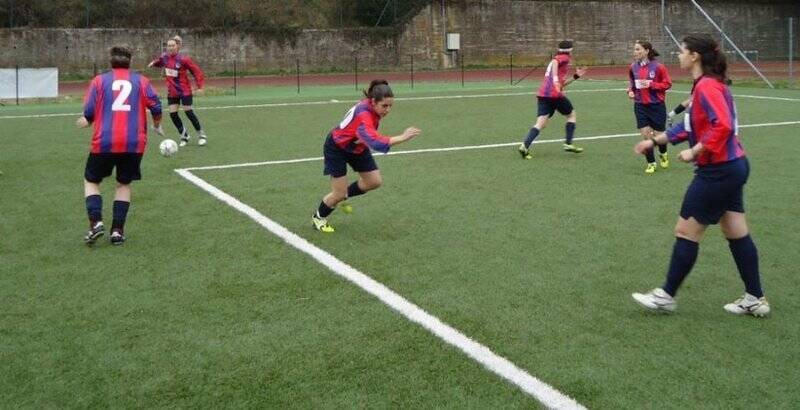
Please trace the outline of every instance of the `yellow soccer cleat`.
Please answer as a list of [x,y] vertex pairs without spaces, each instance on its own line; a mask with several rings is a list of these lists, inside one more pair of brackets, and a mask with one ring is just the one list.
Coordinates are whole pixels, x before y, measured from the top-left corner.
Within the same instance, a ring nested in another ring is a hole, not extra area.
[[347,201],[343,201],[340,205],[342,212],[346,213],[347,214],[351,214],[354,210],[353,206],[348,202]]
[[332,233],[336,230],[329,224],[325,218],[318,217],[316,214],[312,216],[312,224],[316,230],[325,233]]
[[531,151],[527,148],[526,149],[524,143],[519,146],[518,151],[522,158],[523,159],[532,159],[532,155]]
[[649,163],[646,168],[644,172],[647,174],[652,174],[656,172],[656,164],[654,163]]
[[669,158],[667,154],[665,153],[663,154],[659,154],[659,159],[660,167],[663,168],[668,168],[670,164]]
[[568,152],[579,153],[583,152],[584,148],[571,144],[566,144],[566,142],[563,146],[564,151]]

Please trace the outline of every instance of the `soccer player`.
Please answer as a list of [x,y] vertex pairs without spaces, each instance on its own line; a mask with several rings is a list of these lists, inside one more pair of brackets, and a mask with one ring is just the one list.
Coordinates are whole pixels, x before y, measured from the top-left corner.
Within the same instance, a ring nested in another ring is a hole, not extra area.
[[584,149],[572,144],[576,123],[576,115],[570,100],[564,95],[564,88],[571,83],[585,75],[586,67],[577,68],[572,78],[565,78],[570,70],[571,54],[573,47],[572,41],[561,41],[558,46],[558,52],[548,65],[537,95],[538,109],[536,124],[529,132],[523,143],[519,146],[518,150],[523,159],[532,159],[531,145],[541,131],[546,127],[549,120],[554,114],[556,110],[566,117],[565,131],[566,135],[563,149],[568,152],[579,153]]
[[689,70],[695,80],[688,109],[683,123],[677,125],[651,139],[639,142],[635,147],[636,152],[642,154],[668,141],[674,144],[687,140],[691,146],[678,154],[682,162],[695,162],[695,175],[686,192],[675,229],[676,237],[665,283],[649,292],[631,294],[636,302],[648,309],[662,311],[674,311],[677,306],[674,298],[681,284],[691,270],[698,254],[699,244],[708,225],[719,223],[745,287],[745,295],[723,307],[727,312],[765,317],[771,310],[761,287],[757,249],[749,233],[744,211],[743,189],[749,175],[749,165],[738,136],[737,115],[732,95],[725,82],[727,67],[726,61],[717,44],[711,37],[701,35],[684,37],[679,57],[681,68]]
[[178,35],[167,41],[167,52],[149,63],[147,67],[163,67],[168,90],[168,99],[170,118],[180,134],[180,147],[186,146],[191,138],[178,113],[178,106],[182,105],[183,110],[199,135],[198,145],[203,146],[207,145],[207,137],[192,107],[193,101],[192,86],[187,73],[191,73],[197,86],[197,94],[203,95],[204,74],[197,64],[188,56],[179,52],[182,44],[182,39]]
[[[364,194],[381,186],[382,177],[370,150],[386,153],[393,146],[411,140],[420,134],[420,130],[414,127],[407,128],[402,134],[390,137],[379,134],[377,130],[381,119],[386,117],[393,107],[394,95],[386,80],[373,80],[368,89],[364,92],[365,98],[349,110],[343,119],[326,137],[323,149],[324,157],[324,175],[329,175],[331,191],[322,198],[317,210],[312,216],[312,224],[319,232],[332,233],[335,229],[327,222],[327,217],[334,211],[338,204],[349,198]],[[359,175],[358,180],[348,185],[348,180],[346,176],[348,163]],[[343,211],[347,213],[352,212],[352,207],[344,202]]]
[[[671,80],[665,66],[655,59],[659,54],[650,42],[637,40],[634,45],[634,61],[631,65],[629,71],[630,85],[628,89],[628,95],[634,102],[634,112],[638,128],[643,139],[649,139],[653,137],[655,131],[664,132],[666,128],[667,113],[665,103],[665,93],[671,86]],[[647,163],[645,173],[651,174],[656,171],[656,161],[653,150],[645,152]],[[659,153],[659,163],[662,168],[667,168],[669,164],[669,159],[667,155],[667,143],[658,145]]]
[[120,245],[125,242],[124,227],[131,200],[131,182],[141,179],[140,165],[147,142],[147,123],[145,109],[149,109],[153,118],[154,126],[160,132],[161,104],[149,80],[141,74],[129,70],[131,59],[131,50],[123,45],[110,48],[110,62],[112,69],[95,77],[91,82],[85,97],[83,115],[75,123],[82,128],[94,124],[90,151],[85,168],[84,177],[85,201],[90,227],[84,239],[86,245],[93,245],[104,232],[100,183],[116,169],[117,184],[113,206],[113,219],[110,240],[113,245]]

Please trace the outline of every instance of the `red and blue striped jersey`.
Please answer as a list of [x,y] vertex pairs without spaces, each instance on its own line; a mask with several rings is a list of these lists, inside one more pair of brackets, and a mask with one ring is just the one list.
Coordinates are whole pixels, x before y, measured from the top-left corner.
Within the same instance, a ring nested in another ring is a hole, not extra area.
[[696,81],[692,93],[691,102],[684,119],[684,123],[676,125],[667,132],[667,137],[674,144],[687,140],[692,147],[699,142],[703,144],[704,149],[697,157],[695,161],[697,166],[725,163],[746,156],[738,136],[738,123],[735,105],[729,88],[722,82],[714,78],[704,76]]
[[559,53],[550,62],[546,70],[544,78],[539,88],[537,96],[542,97],[556,98],[561,97],[564,95],[562,91],[566,76],[570,68],[571,57],[569,53]]
[[359,154],[365,151],[368,147],[372,150],[384,153],[388,152],[390,148],[390,137],[379,134],[377,131],[380,121],[380,117],[373,109],[370,99],[363,99],[349,110],[339,125],[334,128],[331,132],[332,137],[337,146],[350,153]]
[[149,80],[141,74],[126,69],[116,68],[95,77],[91,82],[85,97],[83,115],[94,127],[91,145],[91,153],[144,153],[147,141],[147,128],[146,109],[149,109],[154,119],[158,120],[161,116],[161,103]]
[[188,76],[189,71],[193,76],[198,88],[204,88],[204,74],[197,64],[188,56],[178,53],[171,55],[167,53],[163,53],[160,57],[152,62],[152,65],[156,67],[163,67],[168,89],[168,97],[175,97],[192,96],[192,90],[191,83]]
[[[630,82],[629,91],[635,91],[634,102],[644,104],[651,104],[664,103],[666,90],[670,89],[672,84],[668,73],[665,66],[656,60],[643,61],[645,62],[634,61],[630,67],[629,74]],[[639,81],[649,81],[649,86],[641,88],[636,86]]]

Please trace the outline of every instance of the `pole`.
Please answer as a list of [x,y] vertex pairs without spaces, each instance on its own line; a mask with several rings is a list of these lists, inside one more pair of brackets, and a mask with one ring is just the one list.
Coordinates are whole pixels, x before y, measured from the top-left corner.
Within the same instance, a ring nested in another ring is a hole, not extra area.
[[300,92],[300,69],[299,58],[296,58],[296,74],[297,90],[298,95]]
[[238,90],[237,77],[237,61],[238,60],[234,59],[233,64],[233,73],[234,95],[236,98]]
[[510,53],[509,56],[509,66],[510,80],[510,84],[513,85],[513,53]]
[[459,53],[461,66],[461,83],[463,89],[465,85],[465,80],[464,61],[464,57],[463,52],[462,52]]
[[358,90],[358,60],[357,55],[354,54],[354,80],[355,90]]
[[19,64],[16,64],[15,69],[15,84],[16,104],[18,107],[19,103]]
[[665,0],[661,0],[661,26],[663,27],[665,24]]
[[90,26],[90,0],[86,0],[86,28],[89,28]]
[[411,59],[411,87],[413,90],[414,86],[414,59],[413,52],[410,57]]
[[794,83],[794,74],[793,65],[794,55],[793,45],[794,41],[793,22],[793,18],[789,17],[788,21],[789,25],[789,69],[788,67],[789,75],[789,79],[790,83]]

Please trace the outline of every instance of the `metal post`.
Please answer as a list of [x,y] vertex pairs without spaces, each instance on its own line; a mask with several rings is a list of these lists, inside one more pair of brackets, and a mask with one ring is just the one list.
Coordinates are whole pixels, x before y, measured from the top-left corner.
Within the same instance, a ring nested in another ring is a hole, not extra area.
[[665,24],[665,0],[661,0],[661,26],[663,27]]
[[459,52],[461,67],[461,81],[462,89],[465,85],[465,81],[464,62],[464,57],[463,52]]
[[15,64],[15,84],[16,104],[18,107],[19,103],[19,64]]
[[86,0],[86,28],[89,28],[90,26],[90,0]]
[[237,94],[237,61],[238,60],[234,59],[233,64],[233,83],[234,95],[236,98]]
[[300,67],[299,58],[296,58],[296,75],[297,91],[298,95],[300,92]]
[[411,59],[411,87],[413,90],[414,86],[414,59],[413,52],[410,57]]
[[510,82],[512,86],[513,84],[513,53],[512,53],[510,54],[509,55],[509,72]]
[[789,79],[790,83],[794,83],[794,76],[793,63],[794,55],[793,45],[794,41],[793,22],[793,18],[789,16],[789,69],[788,67],[789,75]]
[[355,90],[358,90],[358,60],[357,55],[354,55],[354,78]]
[[97,63],[95,62],[93,62],[93,76],[97,76],[98,71],[97,68]]

